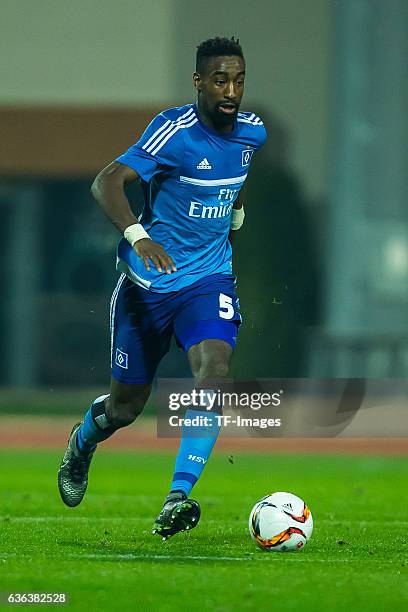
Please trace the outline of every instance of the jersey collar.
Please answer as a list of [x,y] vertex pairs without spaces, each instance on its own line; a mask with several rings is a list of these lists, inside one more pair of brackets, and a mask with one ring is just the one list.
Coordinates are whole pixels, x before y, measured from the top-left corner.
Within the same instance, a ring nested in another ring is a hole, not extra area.
[[198,120],[200,126],[204,131],[213,136],[225,139],[231,139],[236,135],[238,126],[237,119],[236,117],[234,121],[233,130],[230,132],[225,133],[219,132],[208,126],[202,121],[198,107],[197,102],[193,104],[193,109]]

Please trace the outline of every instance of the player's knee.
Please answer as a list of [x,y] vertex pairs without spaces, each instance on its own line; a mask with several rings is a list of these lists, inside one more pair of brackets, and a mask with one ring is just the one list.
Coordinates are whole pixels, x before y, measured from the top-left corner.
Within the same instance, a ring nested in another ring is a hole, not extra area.
[[135,398],[129,401],[111,401],[107,413],[108,419],[112,426],[119,428],[125,427],[131,424],[143,410],[145,401],[139,398]]
[[196,381],[197,382],[205,381],[207,379],[212,379],[223,378],[229,375],[229,364],[227,360],[221,358],[215,359],[207,360],[200,364],[199,368],[195,375]]

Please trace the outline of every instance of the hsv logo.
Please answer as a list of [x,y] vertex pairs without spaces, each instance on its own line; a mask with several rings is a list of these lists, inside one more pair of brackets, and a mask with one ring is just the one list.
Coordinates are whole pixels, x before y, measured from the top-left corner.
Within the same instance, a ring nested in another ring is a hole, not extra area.
[[204,458],[190,454],[188,457],[189,460],[204,464],[206,463],[206,460]]
[[128,369],[128,354],[122,351],[117,348],[116,350],[115,361],[116,365],[124,369]]
[[197,169],[203,170],[206,169],[212,169],[212,167],[206,157],[197,165]]
[[242,151],[242,165],[243,167],[248,166],[251,160],[254,150],[252,149],[246,149]]

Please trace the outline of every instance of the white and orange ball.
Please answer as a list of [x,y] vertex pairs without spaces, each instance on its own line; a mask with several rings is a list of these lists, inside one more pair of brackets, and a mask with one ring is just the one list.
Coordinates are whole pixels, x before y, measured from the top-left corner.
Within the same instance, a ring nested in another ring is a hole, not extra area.
[[267,551],[288,552],[301,550],[309,540],[313,531],[313,519],[310,510],[303,500],[293,494],[284,492],[276,492],[263,498],[254,505],[249,518],[249,530],[253,539],[260,548]]

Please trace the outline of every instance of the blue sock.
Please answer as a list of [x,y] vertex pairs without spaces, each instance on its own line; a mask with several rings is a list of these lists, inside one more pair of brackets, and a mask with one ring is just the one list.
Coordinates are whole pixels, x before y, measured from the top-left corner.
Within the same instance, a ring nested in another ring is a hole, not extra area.
[[176,460],[172,484],[171,491],[183,491],[188,497],[194,485],[199,478],[206,464],[218,436],[220,428],[214,413],[201,410],[187,409],[184,417],[188,419],[196,417],[200,417],[210,419],[211,425],[201,425],[197,427],[187,427],[183,425],[182,434],[179,450]]
[[117,429],[110,425],[106,417],[104,401],[109,395],[105,395],[97,398],[93,403],[91,407],[87,412],[84,418],[83,423],[77,434],[77,445],[80,452],[87,454],[94,451],[98,442],[100,442],[110,437]]

